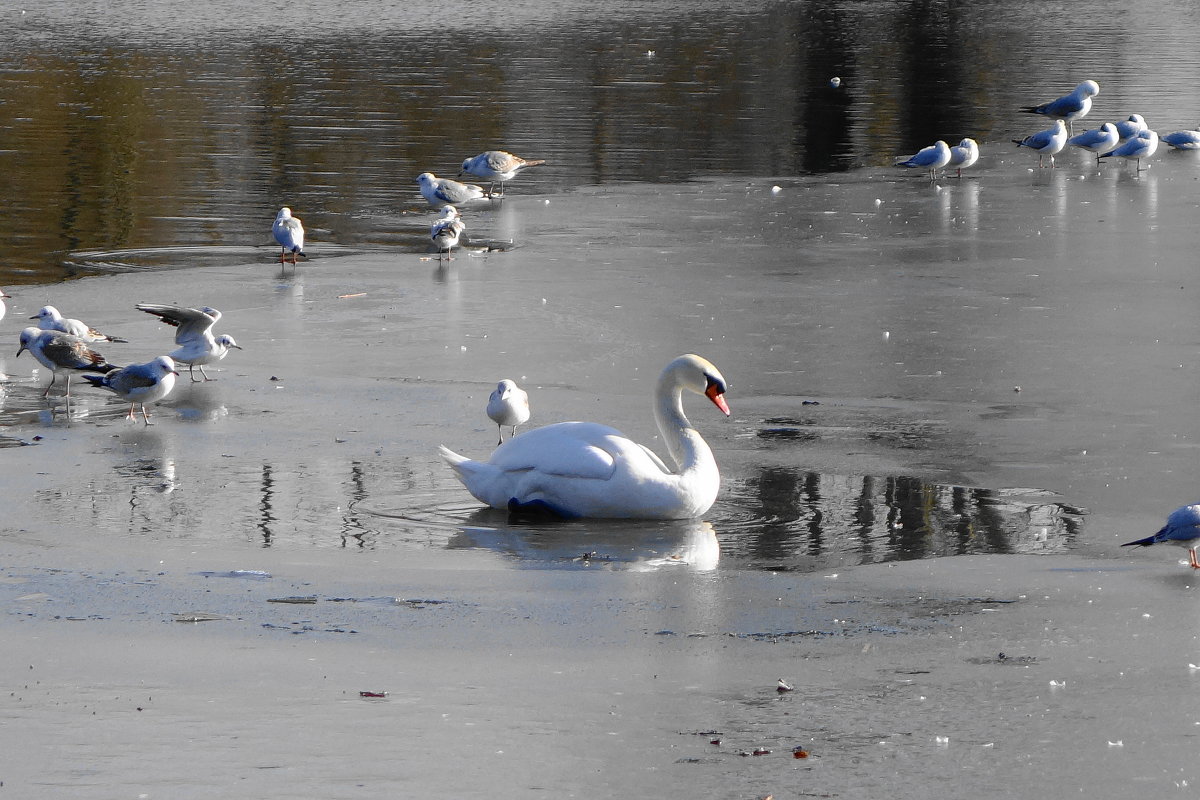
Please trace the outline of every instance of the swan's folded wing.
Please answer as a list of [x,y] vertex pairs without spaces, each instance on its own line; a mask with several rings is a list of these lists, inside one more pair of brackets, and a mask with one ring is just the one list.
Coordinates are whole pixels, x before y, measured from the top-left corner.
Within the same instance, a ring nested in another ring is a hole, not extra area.
[[[612,476],[614,468],[614,458],[610,453],[599,447],[588,444],[579,444],[571,448],[543,450],[536,453],[507,452],[495,455],[490,461],[492,465],[508,471],[536,470],[543,474],[579,478],[606,480]],[[519,436],[512,441],[520,440]]]
[[630,446],[636,447],[617,430],[605,425],[585,422],[563,422],[531,430],[511,438],[493,452],[488,462],[491,466],[507,471],[536,470],[543,474],[589,479],[606,480],[612,477],[616,462]]

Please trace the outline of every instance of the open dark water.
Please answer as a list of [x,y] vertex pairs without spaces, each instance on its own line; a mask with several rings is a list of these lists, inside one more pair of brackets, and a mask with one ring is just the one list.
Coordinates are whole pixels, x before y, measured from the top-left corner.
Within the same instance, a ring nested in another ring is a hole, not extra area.
[[[463,158],[497,146],[551,164],[520,179],[521,192],[538,193],[628,181],[666,183],[709,177],[818,175],[880,165],[942,137],[954,143],[965,135],[999,148],[1041,126],[1015,108],[1057,96],[1089,76],[1103,86],[1091,119],[1119,119],[1139,111],[1162,133],[1200,123],[1196,58],[1200,9],[1186,0],[1165,0],[1148,9],[1120,2],[619,2],[349,3],[179,2],[44,2],[0,8],[0,285],[53,281],[98,270],[176,267],[231,258],[226,248],[264,245],[264,224],[284,202],[303,211],[312,238],[348,246],[421,247],[423,241],[393,216],[424,207],[410,182],[424,170],[452,176]],[[831,76],[843,78],[842,90],[829,90]]]

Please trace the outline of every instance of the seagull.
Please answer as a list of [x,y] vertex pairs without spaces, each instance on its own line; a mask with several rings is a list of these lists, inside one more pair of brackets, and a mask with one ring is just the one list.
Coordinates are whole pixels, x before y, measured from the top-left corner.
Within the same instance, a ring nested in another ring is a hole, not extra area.
[[459,177],[465,174],[470,174],[493,182],[487,193],[493,194],[495,182],[500,182],[502,194],[505,182],[511,180],[521,171],[529,167],[545,164],[545,160],[528,160],[500,150],[491,150],[463,161]]
[[950,148],[944,140],[938,140],[935,144],[921,149],[915,154],[904,161],[898,162],[896,166],[912,168],[919,167],[927,169],[931,181],[935,179],[936,170],[944,168],[950,162],[951,156]]
[[1159,140],[1177,149],[1186,150],[1196,150],[1200,149],[1200,130],[1181,130],[1161,136]]
[[1099,156],[1101,158],[1115,156],[1130,160],[1135,160],[1137,164],[1137,171],[1141,172],[1140,162],[1143,158],[1147,158],[1155,153],[1160,139],[1154,130],[1146,130],[1112,150]]
[[1178,508],[1168,516],[1166,524],[1157,533],[1145,538],[1125,543],[1121,546],[1147,546],[1165,542],[1189,548],[1189,565],[1194,569],[1200,569],[1196,551],[1200,543],[1200,503]]
[[1022,112],[1040,114],[1071,123],[1074,119],[1084,117],[1089,113],[1092,103],[1092,97],[1099,94],[1100,88],[1094,80],[1086,80],[1081,83],[1070,93],[1049,102],[1034,106],[1022,107]]
[[11,296],[6,293],[0,288],[0,320],[2,320],[6,313],[6,306],[3,302],[5,298],[11,299]]
[[145,425],[151,424],[145,404],[160,401],[171,392],[175,384],[177,373],[174,362],[170,356],[162,356],[143,364],[136,364],[115,370],[101,376],[85,375],[84,379],[90,382],[95,387],[108,389],[124,400],[131,403],[127,418],[131,420],[135,419],[135,408],[140,405]]
[[292,216],[290,208],[284,207],[279,210],[272,227],[272,232],[275,239],[281,246],[280,264],[286,263],[286,256],[290,251],[291,257],[291,263],[296,264],[297,255],[307,257],[303,251],[304,245],[304,229],[300,219]]
[[1116,146],[1120,138],[1117,128],[1113,123],[1106,122],[1099,128],[1087,130],[1068,139],[1066,144],[1086,150],[1094,154],[1098,160],[1101,153],[1111,150]]
[[503,443],[503,426],[512,426],[511,436],[516,436],[516,427],[527,422],[530,416],[530,410],[527,392],[519,388],[515,382],[509,379],[499,381],[496,390],[491,393],[487,407],[487,414],[498,426],[500,439],[498,445]]
[[968,168],[976,163],[979,157],[979,148],[977,142],[971,138],[963,138],[959,144],[950,148],[950,159],[946,166],[957,168],[957,177],[962,178],[962,170]]
[[39,320],[38,327],[42,330],[53,330],[63,332],[80,338],[87,342],[104,341],[120,343],[127,343],[127,340],[104,334],[77,319],[64,318],[54,306],[47,305],[41,308],[39,313],[29,318]]
[[1126,120],[1117,122],[1115,126],[1119,136],[1119,143],[1124,143],[1133,138],[1139,133],[1148,129],[1148,126],[1144,118],[1138,114],[1132,114]]
[[175,343],[181,346],[169,354],[173,360],[189,366],[189,376],[192,382],[199,382],[194,377],[194,368],[199,367],[204,381],[216,380],[208,377],[204,370],[204,365],[222,360],[231,349],[242,349],[230,335],[223,335],[213,338],[212,328],[221,317],[221,312],[211,307],[204,307],[200,309],[158,304],[137,304],[136,308],[160,318],[162,322],[177,327]]
[[432,241],[437,248],[440,260],[442,250],[447,251],[449,257],[452,261],[452,248],[458,244],[465,227],[457,209],[451,205],[443,207],[441,216],[432,224],[430,233]]
[[1049,155],[1052,169],[1054,165],[1054,156],[1064,148],[1067,140],[1067,126],[1061,119],[1055,121],[1054,128],[1039,131],[1022,140],[1011,140],[1019,146],[1028,147],[1039,154],[1039,168],[1042,167],[1044,156]]
[[104,374],[120,368],[106,362],[103,356],[90,348],[82,338],[59,331],[46,331],[31,326],[25,328],[20,335],[20,346],[15,357],[28,350],[38,362],[52,371],[52,379],[42,396],[46,398],[60,373],[67,375],[65,396],[69,398],[71,374],[75,372],[96,372]]
[[467,184],[444,178],[439,178],[431,172],[425,172],[416,177],[422,195],[430,205],[440,206],[448,204],[457,205],[462,205],[474,200],[487,199],[491,196],[479,186],[474,184]]

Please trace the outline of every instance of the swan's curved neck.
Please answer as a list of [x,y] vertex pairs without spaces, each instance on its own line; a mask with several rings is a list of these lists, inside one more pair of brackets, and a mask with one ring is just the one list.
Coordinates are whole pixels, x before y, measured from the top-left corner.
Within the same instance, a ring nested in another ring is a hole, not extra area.
[[661,435],[681,474],[701,469],[714,462],[711,450],[699,433],[690,425],[682,406],[682,386],[664,374],[657,387],[655,397],[655,418]]

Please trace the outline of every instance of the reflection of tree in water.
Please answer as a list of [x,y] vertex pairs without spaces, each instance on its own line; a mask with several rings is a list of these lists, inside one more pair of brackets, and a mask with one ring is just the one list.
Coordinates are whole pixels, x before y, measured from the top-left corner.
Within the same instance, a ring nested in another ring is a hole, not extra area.
[[1081,511],[1049,499],[1046,492],[1022,489],[989,489],[937,484],[913,477],[840,476],[773,466],[747,481],[730,486],[713,522],[720,535],[725,558],[743,558],[773,568],[796,569],[967,554],[1063,551],[1078,533]]

